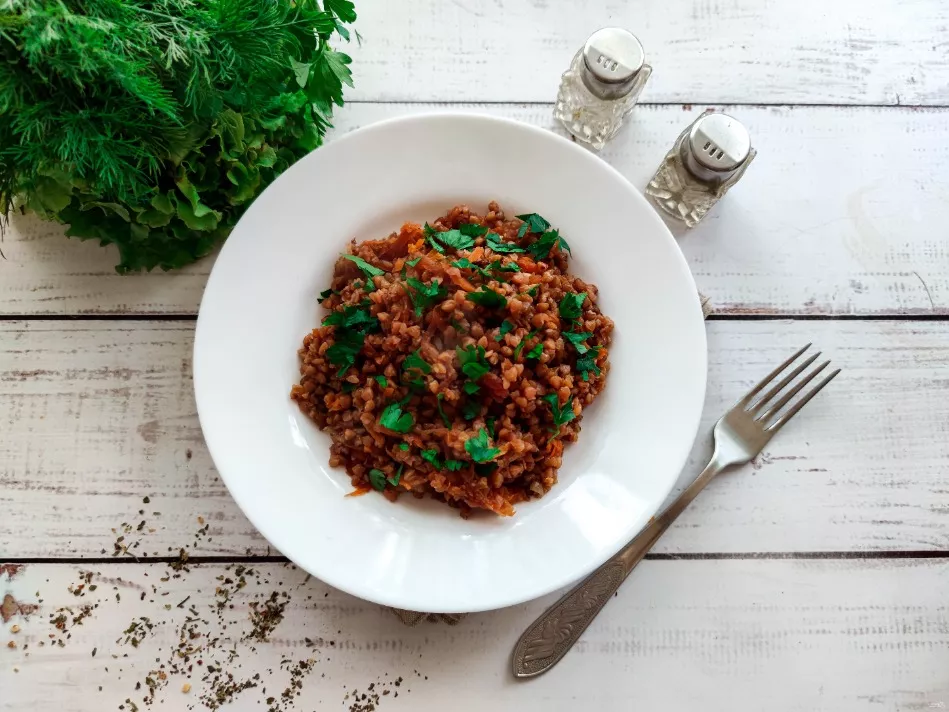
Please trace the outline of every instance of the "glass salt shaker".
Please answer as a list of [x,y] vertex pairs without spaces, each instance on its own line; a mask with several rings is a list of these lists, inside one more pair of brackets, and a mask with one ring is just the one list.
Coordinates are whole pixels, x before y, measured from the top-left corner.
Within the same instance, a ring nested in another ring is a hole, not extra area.
[[641,43],[632,33],[620,28],[603,28],[594,33],[574,57],[568,70],[563,74],[554,115],[575,138],[599,150],[619,131],[625,118],[635,105],[653,69],[645,63],[645,56]]
[[747,129],[737,120],[725,114],[706,111],[680,135],[648,184],[645,192],[657,206],[674,218],[681,220],[689,227],[694,227],[740,178],[756,155],[756,150],[752,147]]

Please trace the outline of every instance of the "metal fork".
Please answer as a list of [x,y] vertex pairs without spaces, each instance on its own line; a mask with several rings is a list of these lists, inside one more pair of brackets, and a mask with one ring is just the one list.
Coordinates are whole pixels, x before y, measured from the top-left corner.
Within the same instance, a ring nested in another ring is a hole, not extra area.
[[[810,342],[776,368],[733,406],[713,427],[714,450],[710,461],[702,472],[665,511],[656,517],[623,549],[541,615],[522,635],[514,648],[513,669],[515,677],[526,678],[544,673],[562,659],[635,567],[665,531],[714,477],[728,467],[749,462],[793,416],[839,373],[840,368],[828,374],[781,415],[780,411],[830,364],[827,360],[811,371],[784,394],[779,395],[820,356],[820,351],[806,359],[778,382],[772,385],[796,360],[810,348]],[[762,396],[757,395],[770,386]]]

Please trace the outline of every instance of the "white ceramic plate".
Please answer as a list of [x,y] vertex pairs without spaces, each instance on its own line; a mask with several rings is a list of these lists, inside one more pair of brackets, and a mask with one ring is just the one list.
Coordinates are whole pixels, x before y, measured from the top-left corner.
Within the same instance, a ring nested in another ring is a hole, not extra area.
[[[351,594],[381,604],[428,612],[468,612],[505,607],[546,594],[585,576],[625,544],[657,510],[674,483],[693,442],[704,399],[706,367],[705,331],[695,284],[673,237],[639,192],[601,159],[551,132],[506,120],[467,114],[436,114],[381,122],[332,141],[292,167],[257,199],[236,227],[215,263],[201,306],[195,342],[194,379],[200,421],[214,461],[235,500],[258,529],[280,551],[313,575]],[[350,240],[383,237],[407,220],[431,220],[462,201],[481,212],[495,198],[508,214],[538,212],[559,228],[572,247],[571,270],[599,286],[602,310],[616,322],[607,389],[584,415],[579,442],[567,448],[558,483],[543,499],[519,505],[514,517],[477,516],[467,521],[442,503],[404,496],[394,504],[374,493],[352,498],[349,476],[328,466],[330,439],[302,414],[288,396],[299,376],[296,352],[304,337],[324,316],[316,295],[328,286],[334,261]]]

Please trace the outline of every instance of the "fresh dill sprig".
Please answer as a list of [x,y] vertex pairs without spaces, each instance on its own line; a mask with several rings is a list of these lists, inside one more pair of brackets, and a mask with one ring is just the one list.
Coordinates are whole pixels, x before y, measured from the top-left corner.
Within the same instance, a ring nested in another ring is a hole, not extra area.
[[356,21],[353,3],[343,0],[255,0],[0,0],[0,213],[7,215],[16,203],[69,226],[67,235],[118,246],[121,272],[179,267],[207,254],[225,238],[253,198],[291,164],[320,145],[335,107],[343,105],[343,85],[352,86],[349,57],[329,46],[334,33],[349,37],[345,24]]

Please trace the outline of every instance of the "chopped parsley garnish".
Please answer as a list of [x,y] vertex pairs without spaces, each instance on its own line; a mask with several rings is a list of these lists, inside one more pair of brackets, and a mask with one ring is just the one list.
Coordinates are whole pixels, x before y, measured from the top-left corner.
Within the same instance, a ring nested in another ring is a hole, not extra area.
[[527,251],[525,249],[513,243],[505,243],[500,236],[492,232],[489,232],[486,237],[487,246],[495,252],[498,253],[523,253]]
[[401,402],[395,402],[388,405],[383,411],[380,417],[379,425],[395,432],[404,433],[408,432],[414,424],[414,419],[411,414],[403,412]]
[[340,328],[335,331],[335,343],[327,349],[326,354],[332,364],[340,366],[337,375],[341,377],[355,362],[357,356],[361,350],[366,336],[366,332],[344,328]]
[[525,354],[525,359],[531,358],[532,359],[539,359],[543,352],[543,342],[540,342],[532,348],[529,352]]
[[358,386],[358,384],[345,381],[342,386],[342,393],[352,393]]
[[493,278],[493,277],[488,271],[476,264],[471,262],[468,258],[462,258],[451,263],[452,266],[463,269],[471,269],[476,271],[484,278],[489,280]]
[[462,334],[466,334],[467,330],[458,322],[454,319],[450,320],[450,325],[454,328],[457,333]]
[[445,254],[445,249],[434,237],[439,233],[426,222],[423,229],[423,232],[427,240],[435,250],[442,254]]
[[339,294],[341,293],[337,290],[332,289],[328,289],[321,292],[319,296],[319,301],[321,302],[327,300],[330,296]]
[[487,417],[485,420],[487,429],[490,437],[495,440],[496,435],[495,428],[496,418],[492,417]]
[[579,355],[583,355],[589,351],[590,347],[583,343],[584,341],[592,336],[592,332],[562,332],[562,336],[575,347]]
[[403,370],[417,369],[426,375],[432,371],[431,367],[420,355],[420,349],[417,350],[409,354],[403,362],[402,366]]
[[403,451],[407,451],[411,448],[410,447],[407,443],[403,442],[398,445],[398,448]]
[[532,297],[536,296],[538,292],[539,288],[540,285],[534,285],[534,286],[527,290],[526,293],[527,294]]
[[365,301],[361,304],[344,307],[342,311],[333,312],[324,318],[322,324],[325,326],[334,326],[346,329],[353,329],[362,331],[366,331],[377,328],[379,325],[378,319],[370,314],[369,301]]
[[464,419],[470,421],[477,417],[481,411],[481,405],[476,401],[471,400],[462,405],[461,410]]
[[465,393],[469,395],[472,395],[476,393],[480,390],[480,386],[476,383],[472,382],[465,382],[462,387]]
[[446,428],[451,428],[451,423],[444,411],[442,407],[442,401],[444,394],[439,392],[436,396],[436,403],[438,411],[444,423]]
[[449,459],[443,460],[439,455],[439,451],[434,449],[420,451],[420,454],[422,458],[431,464],[438,470],[447,469],[450,471],[457,471],[461,469],[465,466],[463,462],[457,460]]
[[408,278],[406,281],[410,288],[410,297],[415,308],[415,315],[421,317],[425,309],[429,308],[435,303],[446,296],[447,292],[441,285],[438,279],[433,280],[432,284],[428,285],[415,278]]
[[579,319],[582,314],[582,306],[587,296],[585,292],[577,294],[567,293],[559,303],[559,313],[562,318],[569,320]]
[[469,249],[474,246],[474,238],[458,229],[454,229],[443,232],[437,231],[426,223],[425,227],[423,231],[429,243],[439,252],[444,254],[446,247],[451,248],[456,250]]
[[550,223],[541,216],[535,213],[516,215],[518,219],[525,221],[518,231],[518,237],[522,238],[528,231],[539,234],[544,232],[550,228]]
[[501,341],[504,336],[515,328],[514,324],[508,320],[505,319],[500,326],[499,333],[494,337],[495,341]]
[[539,333],[535,330],[533,330],[527,334],[515,348],[513,355],[514,360],[516,361],[520,353],[528,341]]
[[402,472],[405,464],[400,463],[399,467],[395,474],[391,478],[387,478],[387,482],[393,486],[397,486],[401,478]]
[[480,306],[491,309],[498,309],[506,307],[507,301],[505,297],[487,287],[482,286],[481,290],[477,292],[470,292],[466,294],[466,298],[470,301]]
[[590,347],[589,352],[577,358],[577,371],[581,374],[584,381],[588,381],[590,372],[597,376],[602,372],[595,362],[596,357],[601,347],[599,346]]
[[559,234],[558,230],[551,230],[544,233],[533,243],[527,248],[531,255],[537,260],[541,260],[549,256],[550,252],[554,249],[562,249],[570,253],[570,249],[566,242]]
[[375,276],[379,276],[385,273],[382,269],[376,267],[367,262],[363,259],[355,255],[343,255],[344,258],[353,261],[367,278],[367,281],[371,281],[371,278]]
[[382,491],[385,489],[386,481],[386,477],[385,473],[377,469],[370,469],[369,476],[370,483],[375,490]]
[[495,459],[502,451],[498,448],[490,447],[488,434],[486,429],[482,427],[477,436],[471,438],[465,442],[465,449],[476,463],[484,463]]
[[[485,357],[485,347],[470,345],[464,348],[456,347],[456,353],[458,357],[461,370],[470,381],[475,382],[485,375],[490,371],[490,366]],[[465,383],[463,387],[466,393],[471,394],[477,392],[478,388],[476,384],[472,383],[473,388],[469,389],[469,384]]]
[[520,272],[521,270],[519,266],[516,262],[510,262],[506,264],[502,263],[500,260],[496,260],[488,265],[487,269],[492,271],[501,272]]
[[422,255],[407,261],[403,264],[409,267],[414,267],[422,260]]
[[478,237],[488,233],[488,228],[484,227],[484,226],[472,223],[460,225],[458,229],[463,235],[470,237]]
[[550,404],[556,431],[559,431],[560,427],[568,422],[572,421],[576,416],[572,407],[573,398],[571,397],[562,408],[559,404],[559,396],[555,393],[549,393],[542,398]]
[[385,376],[381,375],[377,375],[373,377],[378,384],[381,388],[385,388],[388,386],[388,382]]

